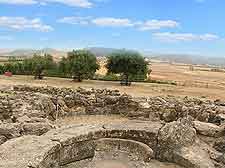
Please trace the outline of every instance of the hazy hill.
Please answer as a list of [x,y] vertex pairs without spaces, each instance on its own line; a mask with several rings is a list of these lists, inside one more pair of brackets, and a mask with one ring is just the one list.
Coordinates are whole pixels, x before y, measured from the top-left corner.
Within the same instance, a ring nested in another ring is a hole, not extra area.
[[182,63],[186,64],[190,64],[207,65],[224,66],[225,66],[225,57],[215,57],[203,56],[195,55],[177,54],[157,54],[153,55],[149,55],[149,57],[163,61],[170,62]]
[[[46,53],[46,54],[50,54],[56,57],[59,56],[59,57],[66,56],[67,52],[66,51],[62,51],[55,49],[49,48],[46,48],[38,50],[36,49],[18,49],[14,50],[0,49],[0,55],[3,56],[34,56],[32,55],[37,54],[42,55]],[[91,48],[85,48],[95,54],[96,56],[101,57],[108,55],[113,52],[117,51],[120,49],[108,48],[95,47]]]
[[55,60],[58,60],[64,56],[66,56],[66,52],[64,51],[62,51],[54,49],[49,48],[46,48],[38,50],[36,49],[24,49],[8,50],[3,50],[5,49],[1,50],[0,48],[0,56],[15,56],[13,57],[21,56],[19,57],[23,56],[30,57],[28,56],[33,56],[35,54],[41,55],[48,54],[49,54],[53,56]]
[[13,51],[13,49],[6,49],[2,48],[2,50],[0,47],[0,55],[6,55],[8,53]]
[[[97,47],[90,47],[92,48],[87,48],[87,50],[88,50],[94,54],[98,57],[103,57],[107,56],[112,53],[115,52],[122,50],[123,50],[123,48],[119,49],[115,48],[111,48]],[[137,52],[136,50],[126,49],[126,50],[130,51]]]
[[108,55],[112,53],[120,50],[121,49],[109,48],[97,47],[93,47],[91,48],[87,48],[87,50],[88,50],[94,54],[98,57],[103,57]]
[[[145,57],[149,57],[150,58],[168,62],[172,62],[188,64],[197,64],[208,65],[225,66],[225,57],[211,57],[195,55],[179,54],[161,54],[149,52],[140,51]],[[61,60],[59,59],[68,54],[66,53],[68,52],[50,48],[45,48],[40,50],[34,49],[19,49],[15,50],[7,49],[0,49],[0,56],[31,56],[35,54],[35,53],[41,55],[45,54],[45,53],[49,54],[53,56],[55,60]],[[121,50],[121,49],[110,48],[96,47],[93,47],[89,48],[85,48],[90,51],[98,57],[104,57],[114,52]],[[132,51],[136,51],[134,50],[129,50]]]

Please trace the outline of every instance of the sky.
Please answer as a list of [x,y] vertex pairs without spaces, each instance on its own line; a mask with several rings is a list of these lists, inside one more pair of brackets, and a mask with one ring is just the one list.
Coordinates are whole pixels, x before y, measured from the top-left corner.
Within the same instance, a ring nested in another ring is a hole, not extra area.
[[124,48],[140,50],[141,51],[157,53],[171,53],[194,54],[206,56],[225,56],[225,1],[223,0],[0,0],[0,48],[41,48],[72,49],[90,47]]

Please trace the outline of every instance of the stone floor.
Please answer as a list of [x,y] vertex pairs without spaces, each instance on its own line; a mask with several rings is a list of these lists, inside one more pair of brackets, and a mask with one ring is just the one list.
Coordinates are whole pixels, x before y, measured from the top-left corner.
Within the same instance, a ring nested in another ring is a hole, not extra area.
[[63,168],[183,168],[174,164],[169,163],[165,163],[154,160],[153,160],[150,162],[149,163],[137,162],[131,166],[132,163],[128,163],[120,161],[110,160],[104,160],[96,162],[94,164],[89,160],[85,160],[78,162],[67,165],[62,167]]
[[122,152],[114,152],[116,151],[112,152],[96,152],[95,157],[92,159],[88,159],[70,164],[62,167],[63,168],[183,168],[174,164],[168,163],[164,163],[154,160],[150,160],[152,161],[148,163],[144,163],[146,162],[136,160],[136,158],[132,158],[134,157],[128,154],[130,153]]

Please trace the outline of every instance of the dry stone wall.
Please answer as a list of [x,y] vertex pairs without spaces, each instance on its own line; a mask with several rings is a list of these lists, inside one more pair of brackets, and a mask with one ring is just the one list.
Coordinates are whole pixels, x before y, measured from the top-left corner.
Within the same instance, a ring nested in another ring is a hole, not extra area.
[[130,121],[118,124],[102,125],[76,125],[49,131],[49,132],[41,136],[24,136],[10,140],[0,146],[0,167],[7,168],[58,168],[61,166],[74,162],[94,157],[96,150],[109,150],[113,148],[118,148],[129,151],[140,159],[144,159],[145,162],[149,162],[152,158],[162,161],[168,161],[182,166],[186,168],[223,168],[225,165],[225,158],[223,153],[216,150],[199,138],[195,129],[194,129],[192,120],[188,117],[163,125],[157,122],[141,121]]
[[11,90],[2,90],[0,96],[0,144],[4,143],[6,140],[24,135],[41,135],[54,127],[51,121],[67,116],[88,115],[97,115],[101,114],[103,115],[118,114],[129,118],[154,121],[160,121],[166,123],[176,121],[180,118],[190,115],[196,121],[211,123],[218,125],[223,125],[225,118],[225,103],[219,100],[214,101],[187,97],[183,98],[169,96],[165,97],[144,97],[136,98],[125,94],[121,94],[118,90],[98,89],[87,89],[79,88],[74,90],[67,88],[43,87],[14,86]]
[[[144,97],[136,98],[125,94],[121,94],[118,90],[98,89],[87,89],[79,88],[76,90],[65,88],[43,87],[35,87],[17,86],[12,90],[19,94],[29,95],[35,104],[32,104],[28,99],[28,104],[32,110],[29,111],[27,115],[41,117],[46,117],[49,119],[54,120],[58,117],[80,115],[114,114],[118,114],[129,117],[134,118],[153,120],[162,120],[166,122],[170,122],[175,121],[179,118],[189,115],[198,121],[214,123],[218,125],[222,124],[225,120],[225,103],[219,100],[214,101],[210,100],[186,97],[183,98],[170,96],[162,97]],[[35,110],[40,111],[39,115],[35,114]]]
[[[0,167],[9,168],[19,168],[23,167],[42,168],[47,168],[58,167],[72,162],[81,160],[93,157],[95,149],[101,147],[99,140],[104,140],[104,138],[109,138],[114,139],[115,137],[117,142],[120,138],[120,142],[124,144],[124,146],[132,144],[132,140],[134,141],[133,144],[136,145],[136,150],[143,152],[139,152],[140,158],[144,158],[149,161],[154,155],[151,146],[155,148],[157,141],[157,133],[159,129],[162,125],[158,123],[140,122],[131,121],[118,125],[119,124],[114,125],[114,124],[102,126],[103,125],[76,125],[68,127],[50,131],[46,134],[40,137],[34,136],[27,136],[21,137],[17,139],[13,139],[7,142],[0,146]],[[140,142],[136,142],[135,139],[139,139],[148,144],[145,145]],[[143,151],[144,147],[145,151]]]
[[[23,167],[36,168],[57,168],[62,165],[92,157],[95,153],[98,141],[107,146],[105,138],[109,138],[107,142],[117,142],[126,147],[132,144],[139,148],[135,151],[145,158],[154,158],[159,160],[172,162],[188,168],[225,168],[225,103],[220,100],[210,100],[185,97],[184,98],[171,96],[161,97],[145,97],[137,98],[121,93],[117,90],[99,89],[87,89],[79,88],[76,90],[66,88],[40,87],[15,86],[9,90],[2,90],[0,93],[0,145],[0,167],[7,168],[19,168]],[[98,115],[116,114],[128,117],[135,120],[127,123],[106,125],[84,125],[74,126],[58,129],[54,128],[53,121],[59,118],[67,116],[86,115]],[[142,149],[147,145],[145,152],[141,153],[139,149]]]

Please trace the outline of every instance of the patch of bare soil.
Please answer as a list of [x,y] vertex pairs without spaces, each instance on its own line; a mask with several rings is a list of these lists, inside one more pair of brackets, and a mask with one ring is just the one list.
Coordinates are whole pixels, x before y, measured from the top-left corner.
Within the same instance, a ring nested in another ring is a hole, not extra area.
[[147,162],[131,160],[130,159],[129,153],[127,153],[120,151],[114,152],[116,151],[112,152],[108,152],[100,153],[98,152],[96,153],[94,158],[92,159],[88,159],[77,162],[60,167],[63,168],[183,168],[179,166],[172,163],[162,162],[160,162],[156,160],[151,160],[151,161],[147,163]]
[[[181,96],[186,97],[184,96],[189,96],[201,98],[202,97],[212,99],[225,99],[225,85],[223,81],[225,79],[225,75],[222,80],[221,78],[213,81],[216,81],[216,83],[205,83],[199,87],[199,85],[189,85],[187,80],[186,80],[186,84],[176,86],[172,85],[152,83],[134,83],[129,87],[124,86],[120,86],[119,82],[103,81],[94,81],[90,80],[84,81],[80,83],[72,82],[71,79],[55,78],[44,78],[44,80],[34,80],[32,76],[20,76],[6,77],[0,75],[0,87],[10,87],[14,85],[18,85],[41,86],[50,86],[62,88],[64,87],[68,88],[77,89],[78,87],[89,88],[101,89],[105,88],[112,89],[117,89],[122,93],[126,93],[130,95],[138,97],[139,96],[163,96],[168,95]],[[177,76],[174,72],[165,77],[169,80],[175,78],[179,81]],[[188,77],[182,74],[183,79],[187,79]],[[166,75],[167,74],[161,71],[162,75]],[[210,80],[212,75],[209,75]],[[210,73],[216,73],[215,71]],[[218,87],[217,83],[220,84]]]
[[61,127],[64,126],[76,124],[96,124],[96,123],[104,125],[104,124],[121,123],[125,121],[128,121],[128,118],[124,118],[118,115],[90,115],[92,116],[86,115],[88,116],[81,116],[67,117],[60,119],[55,122],[56,125]]
[[[95,163],[94,167],[90,167],[93,168],[183,168],[179,166],[171,163],[161,162],[154,160],[150,160],[152,161],[148,163],[144,163],[146,165],[143,165],[143,163],[139,163],[140,164],[135,166],[137,167],[129,167],[130,165],[120,161],[110,160],[103,160],[105,161],[100,161]],[[61,168],[90,168],[86,166],[91,163],[91,160],[85,160],[81,161],[64,166]],[[140,165],[144,166],[146,167],[140,167]]]

